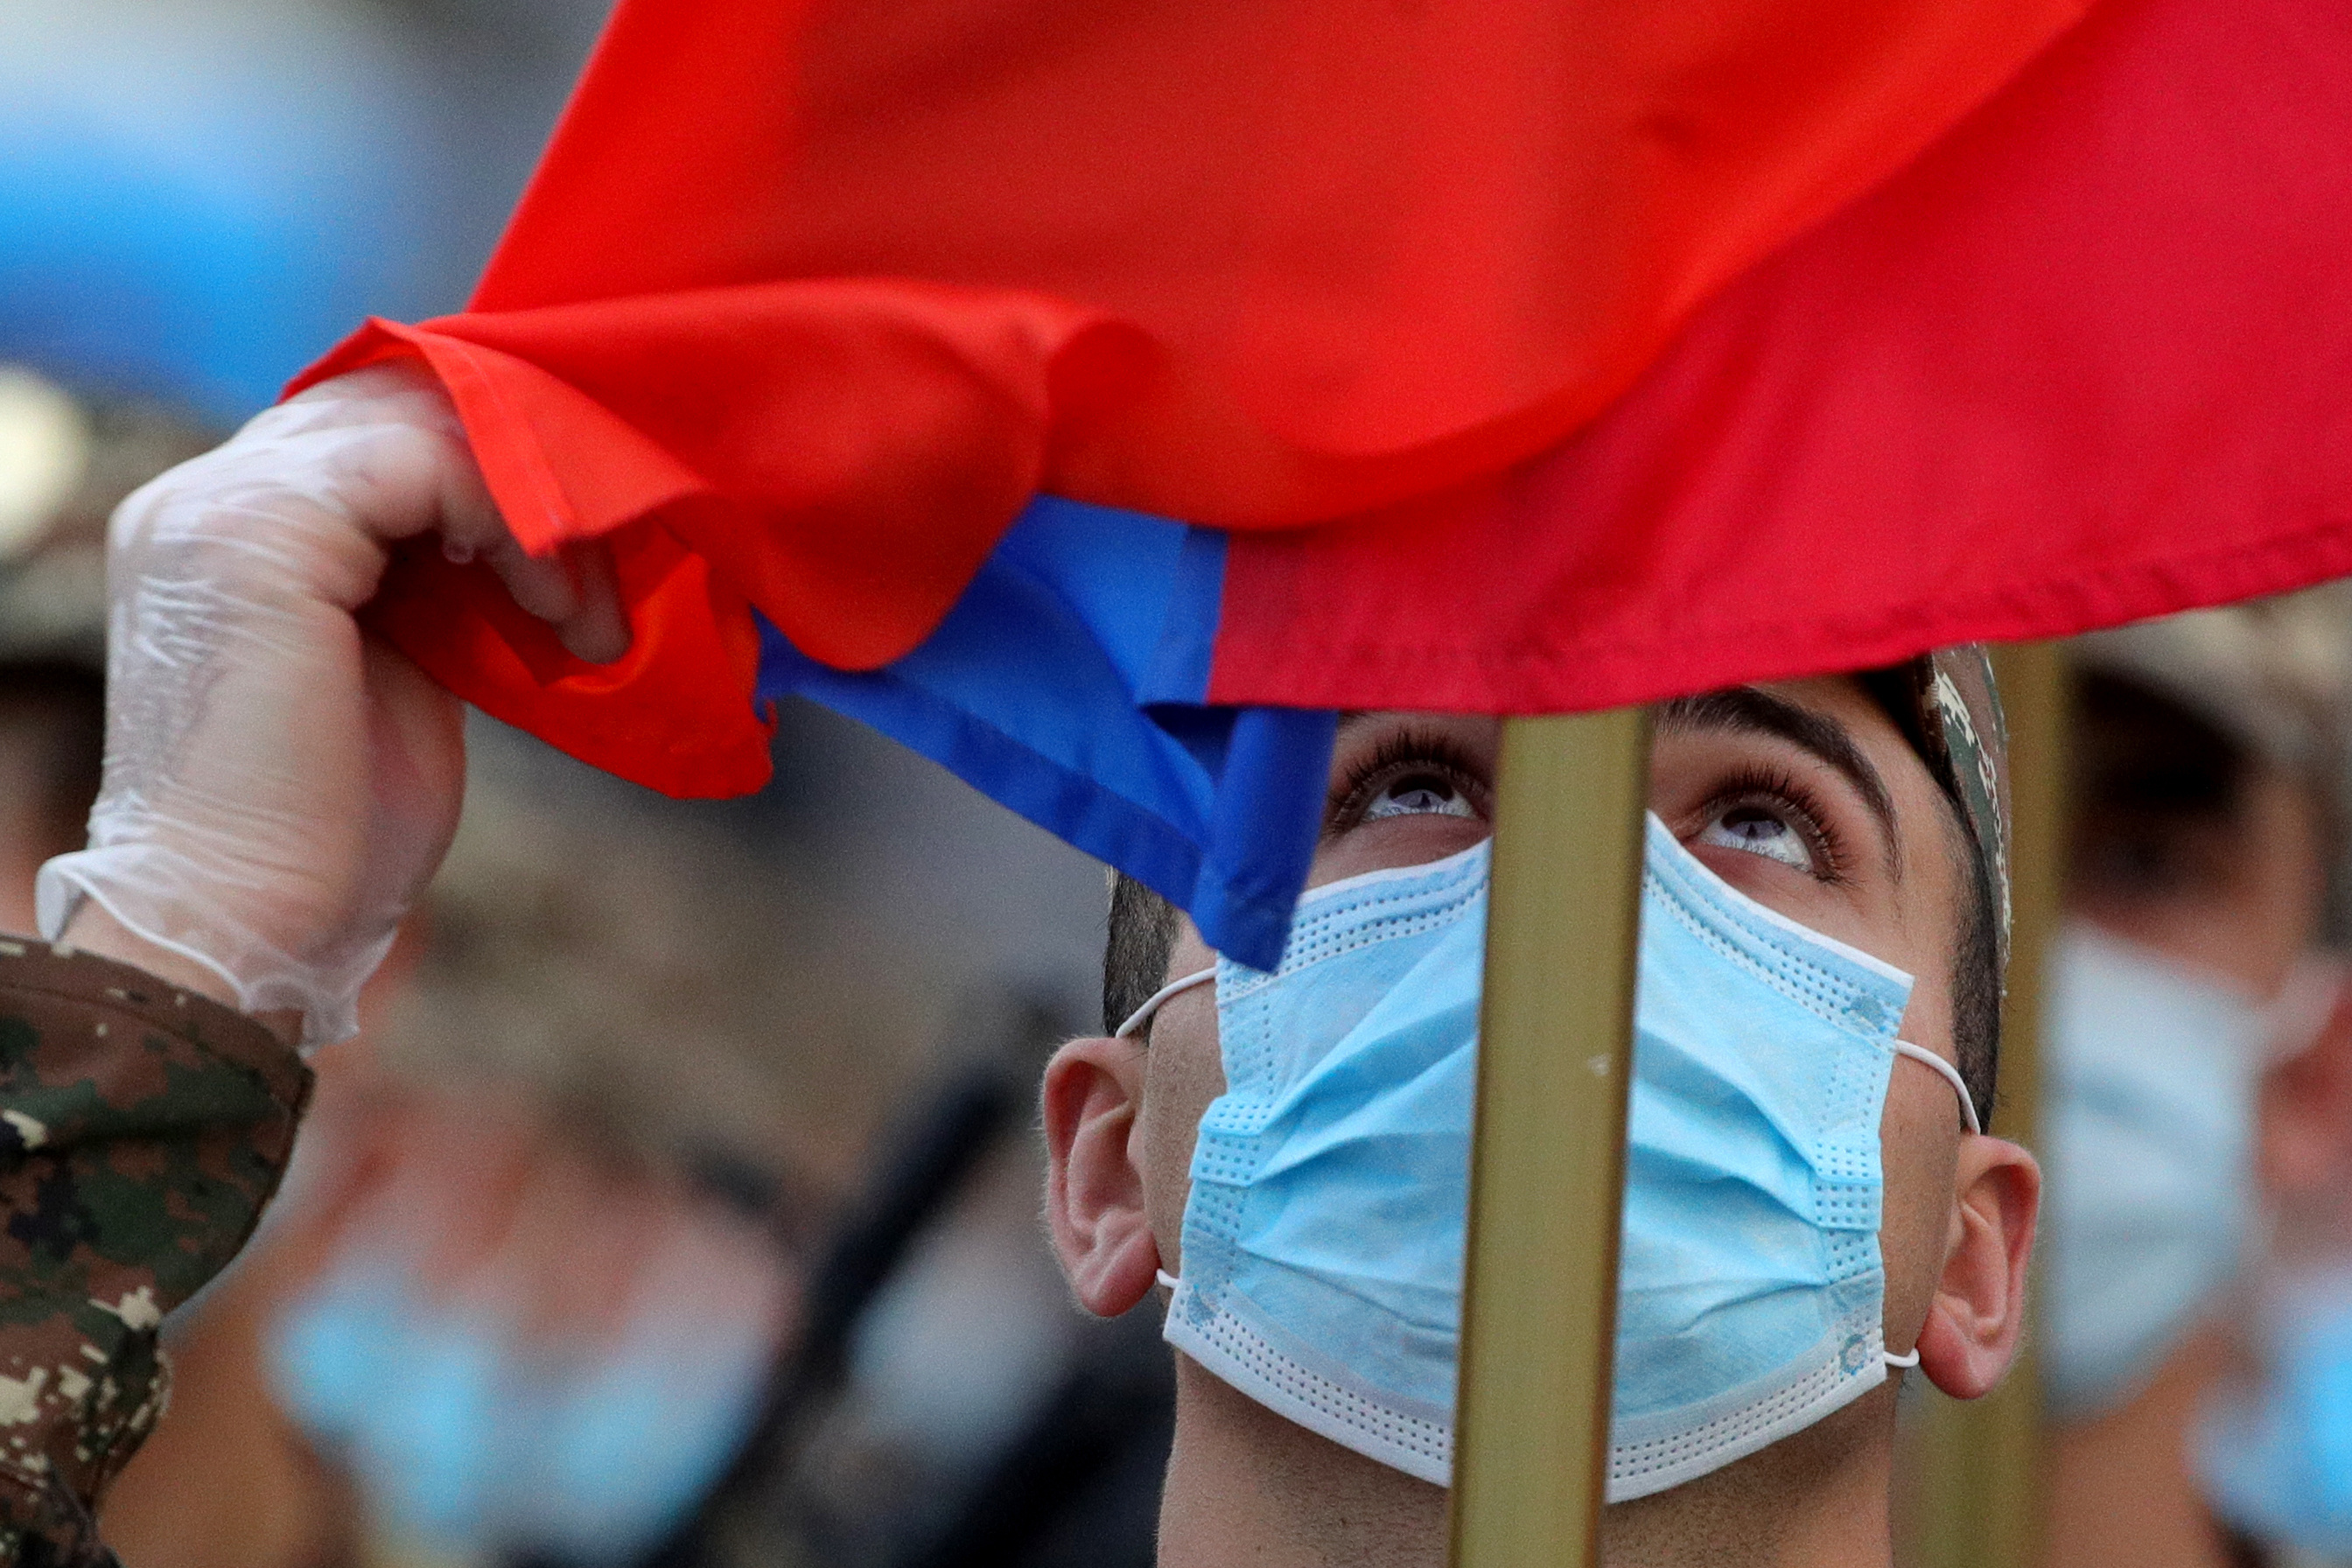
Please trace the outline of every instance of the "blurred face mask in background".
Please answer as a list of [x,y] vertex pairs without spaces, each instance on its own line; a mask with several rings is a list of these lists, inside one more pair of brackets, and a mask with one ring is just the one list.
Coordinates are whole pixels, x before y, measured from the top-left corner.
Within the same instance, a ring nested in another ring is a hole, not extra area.
[[2054,1413],[2072,1420],[2109,1409],[2135,1394],[2240,1272],[2259,1236],[2252,1163],[2257,1089],[2282,1020],[2252,998],[2078,921],[2063,927],[2050,954],[2050,1084],[2042,1141],[2050,1179],[2045,1211],[2043,1369]]
[[725,1317],[638,1314],[611,1343],[544,1347],[527,1344],[508,1318],[476,1300],[429,1298],[411,1271],[379,1254],[346,1261],[284,1314],[271,1341],[273,1383],[281,1404],[326,1449],[351,1465],[379,1522],[399,1536],[447,1551],[521,1552],[590,1566],[636,1559],[681,1521],[720,1475],[756,1416],[772,1352],[752,1314],[732,1332]]
[[2265,1293],[2255,1326],[2261,1380],[2225,1390],[2205,1415],[2197,1437],[2196,1458],[2208,1498],[2219,1515],[2250,1536],[2339,1560],[2352,1556],[2352,1264],[2342,1263],[2273,1284]]

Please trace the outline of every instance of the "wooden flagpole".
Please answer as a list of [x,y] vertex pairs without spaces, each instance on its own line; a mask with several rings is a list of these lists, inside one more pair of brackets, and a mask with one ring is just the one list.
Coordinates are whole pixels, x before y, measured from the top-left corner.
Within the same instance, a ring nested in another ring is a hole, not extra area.
[[1512,719],[1505,723],[1485,973],[1451,1526],[1454,1568],[1592,1568],[1596,1564],[1609,1419],[1649,735],[1648,711],[1631,708],[1597,714]]

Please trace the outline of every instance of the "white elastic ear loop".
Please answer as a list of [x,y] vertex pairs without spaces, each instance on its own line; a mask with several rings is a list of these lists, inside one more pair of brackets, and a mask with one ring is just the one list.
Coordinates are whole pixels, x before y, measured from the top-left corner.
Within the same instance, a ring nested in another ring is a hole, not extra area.
[[1171,998],[1192,987],[1213,980],[1217,971],[1212,966],[1180,978],[1166,984],[1144,1001],[1115,1031],[1114,1037],[1129,1037],[1146,1026],[1160,1008]]
[[[1217,971],[1213,966],[1181,977],[1162,987],[1147,999],[1116,1029],[1114,1037],[1129,1037],[1148,1024],[1159,1008],[1171,998],[1187,990],[1214,979]],[[1155,1269],[1156,1283],[1172,1293],[1179,1288],[1180,1279],[1163,1269]]]
[[1940,1074],[1951,1086],[1958,1096],[1969,1132],[1982,1134],[1983,1127],[1969,1089],[1958,1069],[1939,1056],[1917,1045],[1898,1039],[1892,1042],[1893,1048],[1897,1054],[1925,1065]]
[[[1181,977],[1162,987],[1147,999],[1116,1029],[1114,1037],[1129,1037],[1146,1025],[1160,1007],[1171,997],[1193,987],[1215,979],[1216,971],[1213,966]],[[1156,1283],[1172,1292],[1179,1289],[1180,1279],[1163,1269],[1155,1269]]]
[[[1927,1066],[1943,1077],[1954,1089],[1969,1131],[1980,1134],[1984,1129],[1967,1085],[1957,1068],[1939,1056],[1913,1043],[1898,1039],[1892,1042],[1893,1049],[1899,1055]],[[1916,1348],[1902,1355],[1882,1351],[1882,1361],[1890,1368],[1909,1369],[1917,1367],[1920,1362],[1920,1352]]]

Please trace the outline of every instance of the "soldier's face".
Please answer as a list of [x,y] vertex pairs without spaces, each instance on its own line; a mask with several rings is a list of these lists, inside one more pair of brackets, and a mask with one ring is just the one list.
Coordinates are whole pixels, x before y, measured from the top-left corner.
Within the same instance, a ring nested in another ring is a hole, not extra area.
[[[1660,713],[1652,756],[1649,805],[1696,858],[1735,888],[1812,930],[1863,950],[1916,976],[1900,1037],[1953,1059],[1953,969],[1966,900],[1952,818],[1929,772],[1885,715],[1848,679],[1827,678],[1748,687],[1674,704]],[[1308,885],[1443,858],[1490,835],[1501,726],[1491,717],[1376,711],[1347,716],[1340,724],[1323,829]],[[1906,1345],[1927,1311],[1946,1253],[1961,1122],[1949,1085],[1916,1064],[1893,1073],[1882,1124],[1888,1342]],[[1131,1152],[1140,1170],[1146,1214],[1165,1268],[1180,1270],[1179,1237],[1200,1116],[1223,1087],[1213,986],[1176,995],[1156,1016],[1141,1065],[1143,1088]],[[1190,974],[1216,962],[1188,921],[1181,926],[1167,977]]]

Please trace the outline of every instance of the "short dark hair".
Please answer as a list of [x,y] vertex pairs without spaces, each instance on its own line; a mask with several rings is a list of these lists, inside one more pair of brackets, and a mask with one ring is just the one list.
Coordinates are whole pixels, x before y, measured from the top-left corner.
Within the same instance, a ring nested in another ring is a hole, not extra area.
[[[1956,803],[1941,794],[1948,837],[1963,876],[1952,986],[1954,1047],[1959,1072],[1987,1127],[1990,1125],[1996,1100],[2002,994],[1995,897],[1983,858],[1977,853]],[[1104,1033],[1112,1033],[1165,983],[1178,929],[1178,912],[1171,903],[1134,879],[1115,871],[1112,875],[1103,975]]]
[[1996,1110],[2003,994],[1998,908],[1990,871],[1962,819],[1958,805],[1939,792],[1945,809],[1948,842],[1959,870],[1962,891],[1951,988],[1953,1044],[1958,1068],[1985,1129],[1990,1130]]
[[1164,984],[1179,926],[1178,912],[1172,904],[1142,883],[1116,871],[1111,876],[1103,978],[1104,1034],[1111,1034]]
[[2078,891],[2086,887],[2142,892],[2160,884],[2178,868],[2173,863],[2181,834],[2201,828],[2231,828],[2239,822],[2257,762],[2249,747],[2178,700],[2129,676],[2093,668],[2083,673],[2076,685],[2069,774],[2070,879]]
[[2268,776],[2295,787],[2310,806],[2323,876],[2322,941],[2339,947],[2352,938],[2352,861],[2347,859],[2347,802],[2333,774],[2348,738],[2332,713],[2314,708],[2303,713],[2315,742],[2304,752],[2281,755],[2231,731],[2167,689],[2127,671],[2092,668],[2076,676],[2069,744],[2066,869],[2069,896],[2145,897],[2161,892],[2179,872],[2179,846],[2187,836],[2217,832],[2231,837],[2246,829],[2250,797],[2258,780]]

